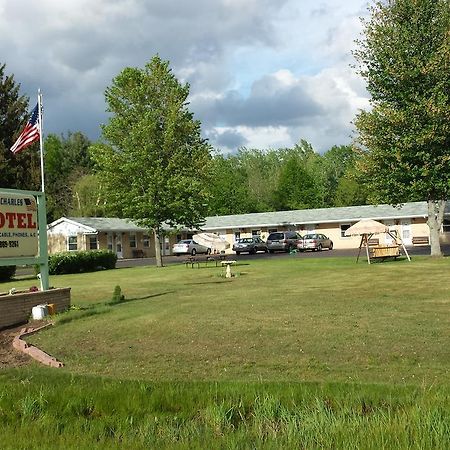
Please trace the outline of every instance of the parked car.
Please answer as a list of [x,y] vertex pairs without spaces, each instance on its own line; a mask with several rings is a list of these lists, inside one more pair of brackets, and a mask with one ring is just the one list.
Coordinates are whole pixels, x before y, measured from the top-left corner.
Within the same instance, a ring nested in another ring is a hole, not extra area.
[[197,243],[193,239],[182,240],[172,246],[172,253],[177,256],[182,255],[190,255],[194,256],[197,254],[205,254],[209,255],[211,252],[211,248],[206,247],[201,245]]
[[263,251],[267,253],[268,249],[267,245],[260,237],[254,236],[247,238],[241,238],[237,240],[234,244],[232,248],[238,256],[240,253],[248,252],[250,254],[255,254],[259,251]]
[[282,251],[289,252],[297,247],[297,243],[302,240],[302,236],[294,231],[284,231],[280,232],[274,232],[270,233],[266,242],[269,252],[272,253],[276,251]]
[[313,251],[320,251],[325,248],[332,250],[333,248],[333,243],[331,239],[326,236],[322,234],[316,234],[308,234],[304,236],[302,241],[297,244],[297,249],[300,251],[312,250]]

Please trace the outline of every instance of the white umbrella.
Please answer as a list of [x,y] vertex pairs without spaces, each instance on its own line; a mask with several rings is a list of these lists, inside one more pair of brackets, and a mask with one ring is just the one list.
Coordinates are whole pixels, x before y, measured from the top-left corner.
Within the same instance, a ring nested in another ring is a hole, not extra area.
[[230,245],[226,239],[216,234],[212,233],[208,233],[204,232],[205,233],[198,233],[193,236],[193,240],[199,244],[217,251],[222,251],[230,247]]
[[345,235],[348,236],[361,235],[368,234],[372,235],[374,234],[385,233],[389,230],[387,226],[377,221],[370,219],[363,219],[358,222],[350,227],[345,231]]

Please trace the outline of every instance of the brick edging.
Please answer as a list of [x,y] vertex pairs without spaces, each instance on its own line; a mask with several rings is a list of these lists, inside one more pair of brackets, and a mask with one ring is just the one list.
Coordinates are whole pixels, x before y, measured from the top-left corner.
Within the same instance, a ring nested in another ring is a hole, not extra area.
[[28,355],[37,361],[43,364],[51,367],[60,368],[64,366],[64,364],[48,354],[36,347],[28,343],[21,338],[33,334],[49,326],[53,326],[53,323],[49,323],[37,328],[22,328],[19,333],[15,336],[13,340],[12,345],[15,349],[24,353]]

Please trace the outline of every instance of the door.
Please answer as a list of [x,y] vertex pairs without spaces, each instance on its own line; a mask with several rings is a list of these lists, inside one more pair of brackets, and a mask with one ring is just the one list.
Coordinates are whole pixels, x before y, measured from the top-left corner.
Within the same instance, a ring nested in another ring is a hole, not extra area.
[[169,236],[164,236],[161,240],[161,253],[163,256],[170,255],[170,240]]
[[118,258],[123,258],[122,243],[122,236],[119,232],[119,234],[117,234],[115,238],[115,242],[116,254]]
[[411,224],[410,220],[405,220],[401,222],[401,236],[404,244],[407,245],[412,245],[412,239]]

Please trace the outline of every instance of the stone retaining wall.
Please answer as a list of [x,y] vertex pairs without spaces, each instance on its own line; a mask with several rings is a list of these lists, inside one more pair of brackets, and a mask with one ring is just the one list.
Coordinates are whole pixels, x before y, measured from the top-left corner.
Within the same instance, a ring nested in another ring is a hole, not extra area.
[[33,307],[40,304],[55,304],[57,314],[66,310],[70,307],[70,288],[57,288],[44,291],[17,293],[9,295],[0,295],[0,329],[26,322],[30,318]]

